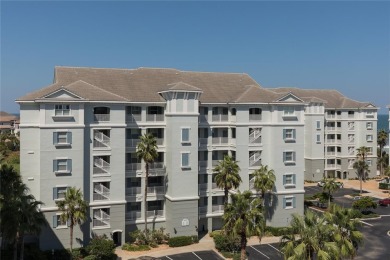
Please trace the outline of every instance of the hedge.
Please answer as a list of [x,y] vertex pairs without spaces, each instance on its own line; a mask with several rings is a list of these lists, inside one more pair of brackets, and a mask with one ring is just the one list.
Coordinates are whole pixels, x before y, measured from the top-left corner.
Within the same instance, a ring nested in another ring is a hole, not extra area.
[[171,247],[178,247],[190,245],[198,242],[198,240],[197,236],[180,236],[176,237],[173,237],[168,240],[168,245]]
[[214,234],[213,239],[215,244],[215,248],[219,251],[231,252],[240,251],[240,238],[237,236],[230,236],[223,234]]
[[292,234],[292,228],[290,227],[275,227],[267,226],[265,230],[265,231],[270,233],[274,236],[281,236],[285,235]]
[[390,183],[379,183],[379,189],[390,190]]
[[146,245],[138,245],[128,244],[124,244],[122,247],[123,250],[130,251],[147,251],[151,249],[150,246]]

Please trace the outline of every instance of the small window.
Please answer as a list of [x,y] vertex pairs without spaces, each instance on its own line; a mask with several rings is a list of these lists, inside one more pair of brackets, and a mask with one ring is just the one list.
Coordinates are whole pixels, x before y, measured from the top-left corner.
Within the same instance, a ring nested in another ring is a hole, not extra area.
[[182,128],[181,131],[181,142],[184,143],[189,143],[190,141],[190,136],[189,138],[190,130],[189,128]]
[[374,117],[374,112],[372,111],[367,111],[366,113],[366,117]]
[[54,215],[53,218],[53,228],[67,228],[68,226],[66,222],[61,220],[61,215],[57,214],[59,215]]
[[366,129],[368,130],[372,130],[373,128],[373,123],[371,122],[367,122],[366,125]]
[[287,141],[291,141],[296,139],[296,130],[294,129],[284,129],[283,132],[283,139]]
[[65,145],[70,145],[72,142],[72,133],[70,132],[54,132],[53,135],[53,144],[57,146]]
[[184,168],[190,168],[189,157],[190,153],[188,152],[183,152],[181,155],[181,167]]
[[294,107],[286,107],[285,106],[283,115],[286,116],[295,116],[295,111]]
[[57,187],[53,188],[53,199],[56,200],[60,200],[65,198],[66,192],[68,188],[68,187],[64,186],[66,187]]
[[287,174],[283,175],[283,184],[286,186],[295,186],[296,182],[296,175],[294,174]]
[[282,200],[284,200],[284,209],[290,209],[295,208],[295,197],[286,197]]
[[295,152],[291,151],[287,151],[283,153],[283,159],[284,163],[295,163]]
[[321,143],[321,136],[322,135],[318,134],[316,136],[316,143]]
[[316,129],[319,130],[321,129],[321,122],[322,121],[318,120],[316,122]]
[[373,148],[371,147],[366,147],[368,148],[367,155],[373,155]]
[[367,164],[368,166],[372,166],[372,160],[367,160]]
[[372,142],[373,140],[373,135],[366,135],[366,141],[368,142]]
[[57,160],[53,160],[53,171],[57,173],[69,173],[71,172],[72,164],[72,160],[70,159],[55,159]]
[[61,104],[57,104],[56,106],[55,104],[55,116],[66,116],[70,115],[70,105]]

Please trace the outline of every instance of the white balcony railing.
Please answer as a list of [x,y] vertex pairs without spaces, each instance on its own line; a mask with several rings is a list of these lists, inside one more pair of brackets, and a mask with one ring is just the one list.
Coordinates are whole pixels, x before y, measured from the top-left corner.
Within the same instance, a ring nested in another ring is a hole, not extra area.
[[212,115],[212,121],[215,122],[227,122],[228,120],[228,115],[226,114],[215,114],[217,115]]
[[139,211],[133,211],[129,212],[126,212],[125,215],[126,220],[137,220],[141,219],[141,212]]
[[213,137],[212,140],[212,144],[215,145],[227,145],[228,143],[228,137]]
[[154,210],[150,211],[147,211],[147,218],[155,218],[164,217],[164,210]]
[[142,120],[142,118],[141,114],[130,114],[126,115],[126,121],[129,122],[138,122]]
[[326,152],[326,155],[329,156],[335,156],[336,154],[336,152],[334,151],[330,151]]
[[159,146],[163,146],[164,144],[164,138],[156,138],[156,144]]
[[261,154],[260,152],[256,152],[252,154],[249,159],[249,165],[252,166],[260,166],[261,162]]
[[249,137],[249,142],[252,143],[261,143],[261,130],[259,129],[254,129],[250,132]]
[[93,219],[93,227],[108,227],[110,225],[109,220],[110,219],[106,220]]
[[126,170],[129,171],[134,171],[141,170],[141,163],[128,163],[130,164],[126,164]]
[[140,141],[140,139],[126,139],[126,146],[129,147],[136,147],[137,145]]
[[94,121],[97,122],[106,122],[110,121],[110,114],[94,114]]
[[108,200],[110,196],[110,189],[103,185],[104,184],[99,183],[95,183],[94,186],[93,200]]
[[220,189],[214,181],[212,184],[212,189],[215,190],[222,190],[221,187]]
[[164,116],[165,118],[164,114],[147,114],[146,121],[151,122],[163,122],[164,120]]
[[110,164],[102,159],[103,158],[95,158],[94,161],[93,174],[108,174],[110,171]]
[[141,189],[141,187],[133,187],[129,188],[126,188],[126,196],[135,196],[140,195],[142,194]]
[[224,211],[224,205],[213,205],[212,208],[212,213],[223,213]]
[[163,186],[155,186],[153,187],[148,187],[147,190],[147,194],[150,195],[164,195],[165,193],[165,187]]
[[262,115],[260,114],[250,114],[249,117],[249,121],[261,121],[262,119]]
[[94,148],[97,148],[110,147],[110,137],[109,137],[103,133],[99,131],[96,131],[94,134]]
[[212,166],[213,168],[217,166],[221,160],[224,160],[222,159],[220,160],[212,160]]

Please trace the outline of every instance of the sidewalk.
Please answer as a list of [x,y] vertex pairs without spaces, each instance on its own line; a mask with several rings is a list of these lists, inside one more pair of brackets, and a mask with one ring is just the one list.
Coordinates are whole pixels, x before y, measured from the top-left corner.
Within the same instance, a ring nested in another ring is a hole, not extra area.
[[[380,199],[386,198],[390,196],[388,192],[379,189],[379,182],[376,180],[369,180],[362,183],[362,189],[368,192],[369,193],[364,193],[365,196],[369,196],[374,197]],[[341,180],[344,184],[345,189],[346,188],[354,188],[352,189],[360,190],[360,181],[358,180]]]
[[[133,252],[125,251],[120,249],[116,249],[116,254],[124,260],[135,259],[141,256],[162,257],[168,255],[178,254],[183,253],[208,250],[212,250],[218,254],[222,257],[216,249],[215,250],[213,239],[207,234],[202,238],[200,239],[199,243],[190,245],[188,246],[172,248],[169,247],[165,247],[143,252]],[[248,240],[248,245],[263,244],[277,243],[280,241],[280,237],[263,237],[260,243],[257,237],[253,237]]]

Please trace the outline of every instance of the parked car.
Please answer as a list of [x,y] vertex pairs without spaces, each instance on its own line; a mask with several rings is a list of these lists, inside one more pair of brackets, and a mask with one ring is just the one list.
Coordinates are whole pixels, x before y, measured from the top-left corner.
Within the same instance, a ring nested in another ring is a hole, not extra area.
[[379,205],[384,206],[389,206],[390,204],[390,198],[384,198],[386,199],[382,199],[378,201]]
[[355,201],[358,200],[362,199],[363,196],[355,196],[351,199]]

